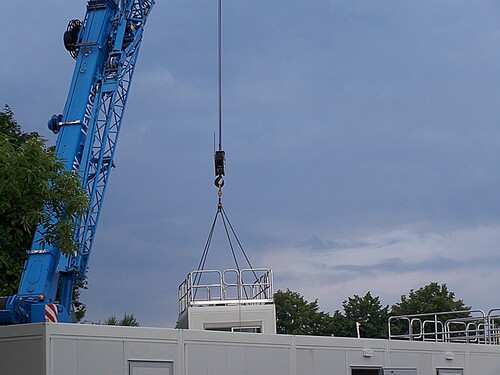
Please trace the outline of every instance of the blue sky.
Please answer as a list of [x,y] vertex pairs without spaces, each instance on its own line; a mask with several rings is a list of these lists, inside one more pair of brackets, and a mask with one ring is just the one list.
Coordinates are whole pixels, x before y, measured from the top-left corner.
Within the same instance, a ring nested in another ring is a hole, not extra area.
[[[500,203],[498,199],[500,152],[500,69],[500,4],[494,1],[434,0],[405,1],[223,0],[223,121],[227,168],[223,204],[253,264],[274,269],[275,288],[296,290],[311,300],[318,298],[322,309],[333,312],[352,294],[363,295],[369,290],[386,304],[396,303],[400,295],[433,281],[447,284],[465,303],[482,310],[499,306],[495,285],[500,284]],[[87,320],[105,320],[109,315],[133,312],[143,325],[172,327],[177,317],[177,287],[188,272],[197,267],[216,209],[217,197],[213,182],[213,134],[217,130],[216,1],[158,1],[148,23],[125,116],[119,144],[90,263],[89,288],[81,297],[88,305]],[[56,138],[45,128],[48,117],[63,110],[74,64],[61,43],[68,20],[85,15],[85,1],[52,0],[43,2],[22,0],[1,2],[3,52],[0,62],[0,104],[8,103],[25,130],[41,132],[53,144]],[[209,254],[209,266],[233,267],[228,247],[217,238]]]

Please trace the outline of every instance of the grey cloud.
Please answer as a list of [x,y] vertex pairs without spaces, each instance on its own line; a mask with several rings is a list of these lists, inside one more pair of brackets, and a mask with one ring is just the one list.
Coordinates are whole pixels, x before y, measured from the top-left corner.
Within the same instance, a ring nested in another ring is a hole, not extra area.
[[402,242],[402,239],[394,238],[386,239],[375,242],[354,240],[354,241],[326,240],[321,239],[317,236],[312,236],[307,240],[303,242],[300,246],[302,248],[318,251],[331,251],[353,249],[363,249],[370,248],[375,249],[394,245]]
[[[342,280],[346,280],[346,278],[354,279],[361,276],[387,274],[405,274],[415,272],[433,273],[439,276],[440,272],[446,272],[451,270],[457,272],[470,272],[477,268],[485,269],[493,267],[500,263],[500,256],[496,257],[487,257],[472,259],[455,259],[447,257],[433,257],[420,261],[405,261],[404,259],[396,257],[387,259],[377,263],[364,265],[353,264],[337,265],[328,269],[331,274],[339,273],[342,274]],[[324,277],[329,278],[325,274]]]

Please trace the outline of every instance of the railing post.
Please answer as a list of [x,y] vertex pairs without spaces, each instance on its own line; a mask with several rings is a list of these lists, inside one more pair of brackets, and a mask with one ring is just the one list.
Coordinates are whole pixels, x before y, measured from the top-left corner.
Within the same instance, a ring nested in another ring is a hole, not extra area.
[[[438,331],[437,333],[438,328],[437,319],[437,314],[435,314],[434,317],[434,330],[435,342],[438,342]],[[425,335],[425,332],[424,333]]]

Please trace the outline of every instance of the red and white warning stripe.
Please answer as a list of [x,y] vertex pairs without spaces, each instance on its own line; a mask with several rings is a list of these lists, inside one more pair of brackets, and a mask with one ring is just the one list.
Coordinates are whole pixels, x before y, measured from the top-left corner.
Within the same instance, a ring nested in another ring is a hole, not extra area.
[[49,304],[45,305],[45,320],[48,322],[54,322],[54,323],[58,322],[58,312],[57,305],[55,304]]

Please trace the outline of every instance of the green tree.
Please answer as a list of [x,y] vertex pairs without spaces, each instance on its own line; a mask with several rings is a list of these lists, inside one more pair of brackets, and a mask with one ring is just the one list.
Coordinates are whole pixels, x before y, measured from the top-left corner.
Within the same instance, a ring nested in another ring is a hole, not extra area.
[[[284,292],[280,290],[274,296],[277,319],[277,332],[282,334],[331,335],[345,337],[357,337],[357,331],[356,325],[358,322],[361,337],[372,338],[388,338],[388,320],[391,315],[407,315],[430,312],[463,311],[471,310],[469,306],[465,306],[462,300],[456,300],[453,292],[448,291],[446,284],[432,283],[415,291],[411,290],[408,297],[403,295],[400,302],[392,306],[391,313],[388,305],[382,306],[379,296],[372,296],[370,290],[363,296],[354,295],[343,301],[343,312],[337,310],[331,315],[318,309],[318,300],[309,303],[299,293],[288,290]],[[391,323],[391,333],[403,333],[408,332],[408,323],[404,322]],[[446,314],[438,318],[444,322],[452,316]],[[470,315],[466,312],[461,314],[454,314],[453,317],[465,317]]]
[[[437,320],[444,325],[446,321],[452,318],[464,318],[470,315],[467,311],[472,308],[464,304],[463,300],[459,299],[455,299],[455,294],[448,290],[446,283],[439,285],[436,281],[431,283],[416,290],[411,289],[408,296],[402,295],[399,302],[393,305],[391,313],[392,316],[423,314],[428,314],[453,311],[466,311],[462,313],[436,315]],[[406,320],[394,320],[391,324],[391,334],[408,334],[410,331],[409,322]],[[418,332],[423,329],[421,324],[413,321],[411,329],[414,333]],[[433,324],[429,324],[425,326],[425,333],[433,333],[435,329]],[[421,320],[429,319],[433,320],[434,316],[429,316]]]
[[372,338],[387,338],[387,325],[389,314],[389,306],[382,307],[379,297],[372,297],[370,290],[362,297],[354,295],[343,302],[344,316],[345,320],[343,328],[337,335],[355,337],[357,333],[356,323],[358,323],[361,337]]
[[276,308],[277,324],[277,333],[283,334],[306,335],[331,335],[331,317],[326,313],[319,310],[317,299],[313,302],[309,302],[301,295],[297,292],[292,292],[288,288],[286,292],[279,290],[274,294],[274,300]]
[[349,331],[348,328],[348,323],[346,318],[339,310],[335,310],[332,316],[331,315],[330,325],[328,329],[331,334],[331,335],[336,336],[343,337],[350,336],[346,333]]
[[124,312],[124,315],[122,319],[118,319],[115,315],[110,316],[105,322],[104,325],[126,326],[139,327],[140,325],[133,313],[128,314]]
[[16,292],[26,257],[26,250],[30,248],[38,224],[42,224],[46,229],[40,244],[42,248],[47,244],[58,246],[63,254],[69,254],[77,250],[78,246],[74,241],[75,217],[81,216],[88,206],[88,198],[81,185],[78,175],[64,170],[64,165],[45,144],[45,140],[35,133],[23,133],[10,108],[6,106],[0,114],[0,295],[11,295]]
[[392,308],[391,315],[405,315],[440,312],[470,310],[471,306],[466,306],[461,299],[456,300],[454,292],[448,290],[447,284],[443,284],[439,285],[436,281],[416,290],[411,289],[408,296],[402,295],[399,302],[393,305]]

